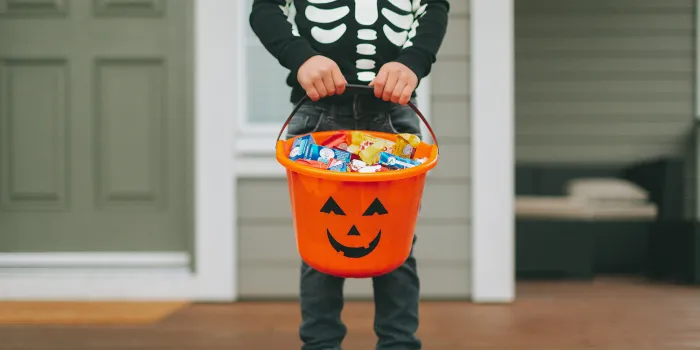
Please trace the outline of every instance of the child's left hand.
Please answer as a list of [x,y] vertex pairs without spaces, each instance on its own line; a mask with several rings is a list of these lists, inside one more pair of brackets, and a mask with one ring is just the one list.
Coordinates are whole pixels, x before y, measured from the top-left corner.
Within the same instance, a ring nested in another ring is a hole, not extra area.
[[418,81],[417,75],[409,68],[403,64],[398,62],[389,62],[381,67],[376,77],[370,82],[369,86],[374,86],[374,92],[376,97],[384,100],[404,105],[408,103],[414,90],[417,87]]

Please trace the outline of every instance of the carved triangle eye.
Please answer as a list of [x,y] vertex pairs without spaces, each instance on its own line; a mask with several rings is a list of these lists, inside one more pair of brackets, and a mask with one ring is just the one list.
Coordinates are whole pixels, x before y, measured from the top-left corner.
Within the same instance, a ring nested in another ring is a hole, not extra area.
[[364,216],[371,216],[376,214],[379,215],[383,215],[388,214],[387,210],[385,208],[381,202],[380,203],[379,199],[375,199],[370,205],[363,215]]
[[329,214],[333,213],[337,215],[346,215],[343,211],[332,197],[331,196],[323,206],[320,211],[320,212]]

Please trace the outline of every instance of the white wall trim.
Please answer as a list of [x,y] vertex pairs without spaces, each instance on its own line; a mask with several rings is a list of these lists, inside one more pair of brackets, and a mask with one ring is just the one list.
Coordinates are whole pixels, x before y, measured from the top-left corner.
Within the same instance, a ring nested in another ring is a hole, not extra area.
[[[421,80],[420,84],[416,90],[417,98],[417,106],[428,122],[432,124],[432,83],[431,76],[429,75]],[[426,126],[421,123],[421,132],[424,140],[432,143],[431,137],[429,132]]]
[[190,273],[190,255],[183,252],[69,252],[67,253],[0,253],[0,299],[5,300],[110,300],[114,299],[129,300],[181,300],[192,299],[196,280]]
[[218,1],[196,0],[195,5],[195,93],[196,176],[196,244],[195,249],[196,293],[197,299],[230,301],[237,299],[237,241],[235,229],[237,219],[235,165],[230,160],[236,128],[235,120],[240,110],[242,89],[235,77],[241,73],[241,54],[229,35],[223,33],[236,33],[241,25],[241,1]]
[[44,253],[38,252],[36,253],[0,253],[0,268],[59,268],[63,267],[76,268],[89,268],[93,267],[116,268],[142,267],[161,268],[187,268],[190,263],[190,256],[185,252],[66,252]]
[[196,280],[192,278],[182,271],[164,271],[151,269],[103,271],[87,270],[46,269],[30,271],[11,269],[0,273],[2,284],[0,291],[0,300],[27,300],[38,301],[49,300],[82,301],[105,300],[192,300],[197,291],[195,287]]
[[514,253],[514,174],[514,75],[513,0],[471,0],[471,68],[472,168],[472,260],[472,299],[476,302],[512,302],[515,297]]
[[[241,1],[217,1],[195,0],[194,5],[194,36],[195,46],[194,73],[195,133],[194,138],[195,206],[194,273],[186,266],[173,266],[182,262],[182,256],[158,257],[133,255],[129,257],[96,253],[89,257],[46,255],[5,256],[5,264],[39,265],[36,267],[6,267],[0,270],[0,299],[62,300],[127,299],[148,300],[184,299],[208,301],[230,301],[237,299],[237,254],[235,232],[237,214],[235,201],[236,191],[234,171],[237,165],[230,161],[236,117],[240,111],[238,82],[235,77],[240,73],[240,55],[232,37],[221,33],[239,33]],[[76,268],[76,264],[110,258],[117,266],[113,268],[97,267]],[[156,266],[136,268],[125,265],[149,262]],[[70,266],[44,266],[52,262]]]

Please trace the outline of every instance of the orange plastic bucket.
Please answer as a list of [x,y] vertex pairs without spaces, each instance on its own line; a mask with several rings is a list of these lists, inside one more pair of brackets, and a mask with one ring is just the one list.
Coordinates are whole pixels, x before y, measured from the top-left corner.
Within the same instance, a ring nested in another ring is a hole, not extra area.
[[[423,116],[414,105],[410,105],[425,124],[434,140],[434,144],[421,143],[416,151],[416,158],[428,157],[426,163],[407,169],[373,173],[346,173],[314,168],[297,163],[287,158],[295,139],[278,140],[276,146],[276,160],[286,168],[297,247],[301,257],[309,266],[323,273],[345,278],[364,278],[382,275],[394,270],[404,263],[410,253],[427,172],[436,166],[438,157],[438,147],[434,132]],[[311,133],[317,143],[321,143],[339,131]],[[348,86],[345,93],[374,91],[364,86]],[[299,107],[305,102],[305,98],[298,103],[280,131],[280,136]],[[364,131],[378,137],[393,139],[395,135],[377,132]]]

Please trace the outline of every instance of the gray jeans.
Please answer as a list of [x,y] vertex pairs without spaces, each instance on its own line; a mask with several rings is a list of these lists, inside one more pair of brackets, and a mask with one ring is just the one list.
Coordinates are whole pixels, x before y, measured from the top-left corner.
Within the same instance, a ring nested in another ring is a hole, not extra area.
[[[387,274],[373,278],[375,310],[374,329],[378,339],[376,350],[421,350],[421,342],[415,335],[419,325],[418,306],[420,285],[413,250],[407,260],[397,269]],[[308,102],[301,107],[290,122],[287,136],[291,137],[317,131],[341,130],[365,130],[395,133],[412,133],[420,136],[420,121],[411,107],[377,102],[372,100],[364,99],[359,101],[338,105],[320,102]],[[344,304],[343,291],[344,279],[317,272],[302,261],[300,279],[300,294],[302,321],[299,331],[300,337],[303,343],[302,350],[339,350],[348,329],[341,320],[341,314]]]

